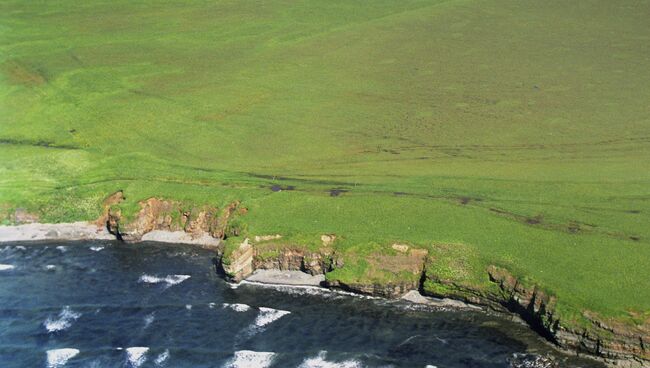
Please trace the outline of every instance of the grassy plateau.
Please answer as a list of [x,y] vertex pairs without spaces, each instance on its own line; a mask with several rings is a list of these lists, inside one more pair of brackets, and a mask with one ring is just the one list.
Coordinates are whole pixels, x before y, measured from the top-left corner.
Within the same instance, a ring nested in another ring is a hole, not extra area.
[[[457,244],[463,256],[472,255],[466,278],[487,283],[486,265],[497,264],[545,288],[558,297],[558,308],[568,314],[587,310],[624,320],[650,314],[650,20],[650,0],[519,1],[511,0],[243,1],[48,1],[0,0],[0,217],[5,225],[18,207],[39,215],[41,223],[97,219],[105,197],[121,188],[125,194],[124,212],[135,213],[139,201],[153,197],[220,206],[237,198],[249,209],[244,217],[250,233],[308,237],[333,232],[341,238],[336,246],[360,257],[401,242],[421,245]],[[340,274],[365,272],[365,261],[337,270]]]

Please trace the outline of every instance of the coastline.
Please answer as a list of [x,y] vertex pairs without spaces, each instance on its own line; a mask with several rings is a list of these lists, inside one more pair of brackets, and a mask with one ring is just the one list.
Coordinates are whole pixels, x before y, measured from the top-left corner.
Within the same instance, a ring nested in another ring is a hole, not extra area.
[[[145,233],[137,239],[128,239],[127,243],[151,242],[192,245],[216,251],[215,265],[218,272],[234,285],[251,284],[274,287],[314,288],[364,297],[392,299],[382,295],[341,284],[328,282],[325,277],[325,270],[314,273],[312,269],[305,269],[304,259],[299,267],[290,262],[257,265],[263,267],[257,268],[253,263],[254,252],[247,239],[241,244],[246,246],[243,252],[234,256],[235,264],[225,261],[225,243],[207,233],[189,233],[184,231],[152,230]],[[529,321],[532,313],[536,311],[527,311],[520,308],[509,309],[499,305],[500,301],[494,300],[487,296],[468,301],[457,295],[441,298],[422,295],[419,290],[410,289],[397,299],[419,305],[429,306],[435,308],[461,310],[470,310],[496,314],[526,324],[558,351],[590,358],[613,367],[645,368],[650,366],[650,362],[636,357],[620,357],[596,354],[588,349],[576,349],[559,344],[557,340],[549,339],[547,332]],[[94,240],[125,241],[119,234],[92,222],[76,222],[72,223],[47,224],[35,223],[18,225],[0,226],[0,244],[14,242],[67,241]],[[571,339],[580,339],[574,332],[565,330],[564,333]],[[238,273],[235,277],[224,268],[238,267]],[[588,348],[584,340],[579,340],[583,347]],[[245,268],[245,273],[240,273]]]

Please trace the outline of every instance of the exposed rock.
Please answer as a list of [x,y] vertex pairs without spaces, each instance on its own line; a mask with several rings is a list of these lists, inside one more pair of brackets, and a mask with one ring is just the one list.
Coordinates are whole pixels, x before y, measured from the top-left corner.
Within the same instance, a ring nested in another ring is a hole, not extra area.
[[340,289],[346,291],[361,294],[386,298],[391,299],[395,299],[400,297],[412,290],[418,288],[418,281],[408,282],[410,281],[396,282],[376,282],[372,283],[366,282],[348,282],[335,279],[331,280],[328,279],[324,282],[327,287]]
[[337,238],[336,235],[332,234],[324,234],[322,235],[321,236],[321,240],[322,244],[324,247],[328,247],[332,245],[336,239]]
[[[233,213],[240,203],[234,202],[224,208],[219,216],[217,216],[217,208],[208,206],[194,207],[189,210],[183,210],[180,202],[155,198],[150,198],[139,203],[140,209],[133,220],[125,220],[120,209],[112,206],[124,199],[121,192],[117,192],[106,200],[105,205],[106,213],[97,221],[105,223],[110,232],[121,240],[135,242],[142,240],[144,235],[153,231],[177,232],[183,231],[193,239],[205,239],[206,235],[210,236],[216,239],[223,239]],[[215,243],[211,241],[207,243]]]
[[405,253],[409,250],[409,246],[408,245],[400,244],[393,244],[391,248],[401,253]]
[[[216,238],[223,239],[226,237],[229,223],[231,219],[240,205],[240,201],[234,201],[225,207],[222,211],[216,222],[210,231],[211,235]],[[237,228],[232,228],[232,236],[238,236],[241,230]]]
[[267,235],[255,236],[254,238],[255,242],[261,242],[265,241],[274,240],[282,238],[283,237],[279,234],[274,234],[276,235]]
[[563,348],[604,358],[606,362],[615,363],[619,366],[632,367],[650,367],[650,352],[646,348],[650,340],[650,321],[646,320],[642,325],[633,326],[612,320],[606,323],[603,319],[591,312],[584,312],[584,317],[593,323],[591,327],[585,328],[572,325],[568,327],[555,313],[556,298],[548,295],[534,286],[526,286],[520,282],[506,270],[491,265],[487,270],[491,280],[499,284],[500,288],[504,293],[500,302],[511,311],[518,314],[539,332]]
[[252,274],[254,270],[253,262],[254,250],[247,237],[243,242],[239,244],[238,248],[234,250],[227,260],[222,261],[223,270],[228,277],[235,282],[239,282]]
[[[412,290],[418,290],[420,286],[420,280],[424,267],[425,260],[429,251],[425,249],[411,249],[404,253],[401,252],[395,255],[376,254],[366,258],[365,260],[368,264],[368,268],[365,275],[363,275],[357,280],[344,280],[332,278],[328,278],[326,283],[329,287],[338,288],[352,292],[383,297],[392,299],[400,297]],[[397,277],[394,275],[401,275]]]
[[14,223],[19,224],[26,224],[37,223],[39,219],[38,215],[30,213],[25,209],[23,208],[17,208],[14,213],[13,220]]
[[95,222],[97,226],[107,226],[108,221],[111,207],[120,203],[125,199],[124,195],[122,190],[119,190],[106,198],[103,203],[103,210],[102,214]]
[[[307,251],[298,247],[284,246],[280,245],[270,250],[266,248],[262,250],[256,250],[254,265],[254,269],[270,269],[287,270],[302,271],[313,275],[324,274],[331,269],[331,261],[329,257],[321,253]],[[273,255],[268,256],[268,252]]]

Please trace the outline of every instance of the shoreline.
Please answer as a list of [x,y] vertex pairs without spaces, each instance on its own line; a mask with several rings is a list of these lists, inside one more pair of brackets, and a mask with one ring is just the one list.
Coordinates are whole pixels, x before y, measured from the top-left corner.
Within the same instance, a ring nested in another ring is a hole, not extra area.
[[[397,299],[388,298],[347,289],[327,282],[324,273],[316,275],[307,273],[302,270],[289,270],[254,268],[248,276],[238,280],[223,274],[223,253],[223,241],[206,233],[195,235],[182,231],[153,230],[143,234],[139,240],[126,241],[126,243],[155,242],[159,243],[192,245],[216,251],[215,265],[218,273],[235,288],[242,284],[248,284],[271,287],[309,288],[361,297],[403,301],[419,305],[450,310],[460,310],[480,312],[497,315],[501,317],[525,324],[557,351],[566,354],[587,357],[613,367],[645,368],[650,366],[647,362],[634,359],[615,359],[565,347],[548,340],[543,333],[526,321],[526,316],[515,311],[490,308],[489,304],[473,303],[451,298],[440,298],[422,295],[419,290],[410,290]],[[0,225],[0,243],[55,241],[114,241],[125,242],[120,236],[93,222],[81,222],[50,224],[35,223],[16,225]]]
[[[4,225],[0,226],[0,243],[11,242],[38,241],[68,241],[91,240],[114,240],[121,241],[119,237],[109,231],[106,227],[98,226],[95,223],[79,221],[81,222],[51,224],[35,223],[16,225]],[[195,237],[183,231],[152,230],[143,235],[138,242],[145,241],[164,243],[196,245],[208,248],[216,248],[221,244],[221,240],[213,237],[207,234]]]

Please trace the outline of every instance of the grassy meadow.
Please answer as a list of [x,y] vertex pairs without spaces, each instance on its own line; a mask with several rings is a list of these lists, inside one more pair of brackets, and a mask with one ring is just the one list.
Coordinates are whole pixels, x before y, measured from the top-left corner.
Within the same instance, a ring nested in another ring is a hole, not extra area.
[[[456,244],[472,256],[468,281],[488,283],[484,266],[498,264],[554,293],[566,314],[590,310],[607,317],[650,317],[650,22],[650,1],[379,0],[370,2],[298,0],[246,1],[51,1],[0,0],[0,216],[7,225],[14,210],[21,207],[38,214],[44,223],[96,219],[106,195],[124,189],[126,212],[134,213],[140,200],[154,196],[198,204],[222,205],[237,198],[250,210],[244,218],[250,233],[310,236],[333,232],[342,238],[337,247],[361,259],[372,252],[387,252],[396,240],[427,247],[433,244]],[[364,262],[351,262],[337,273],[363,273]]]

